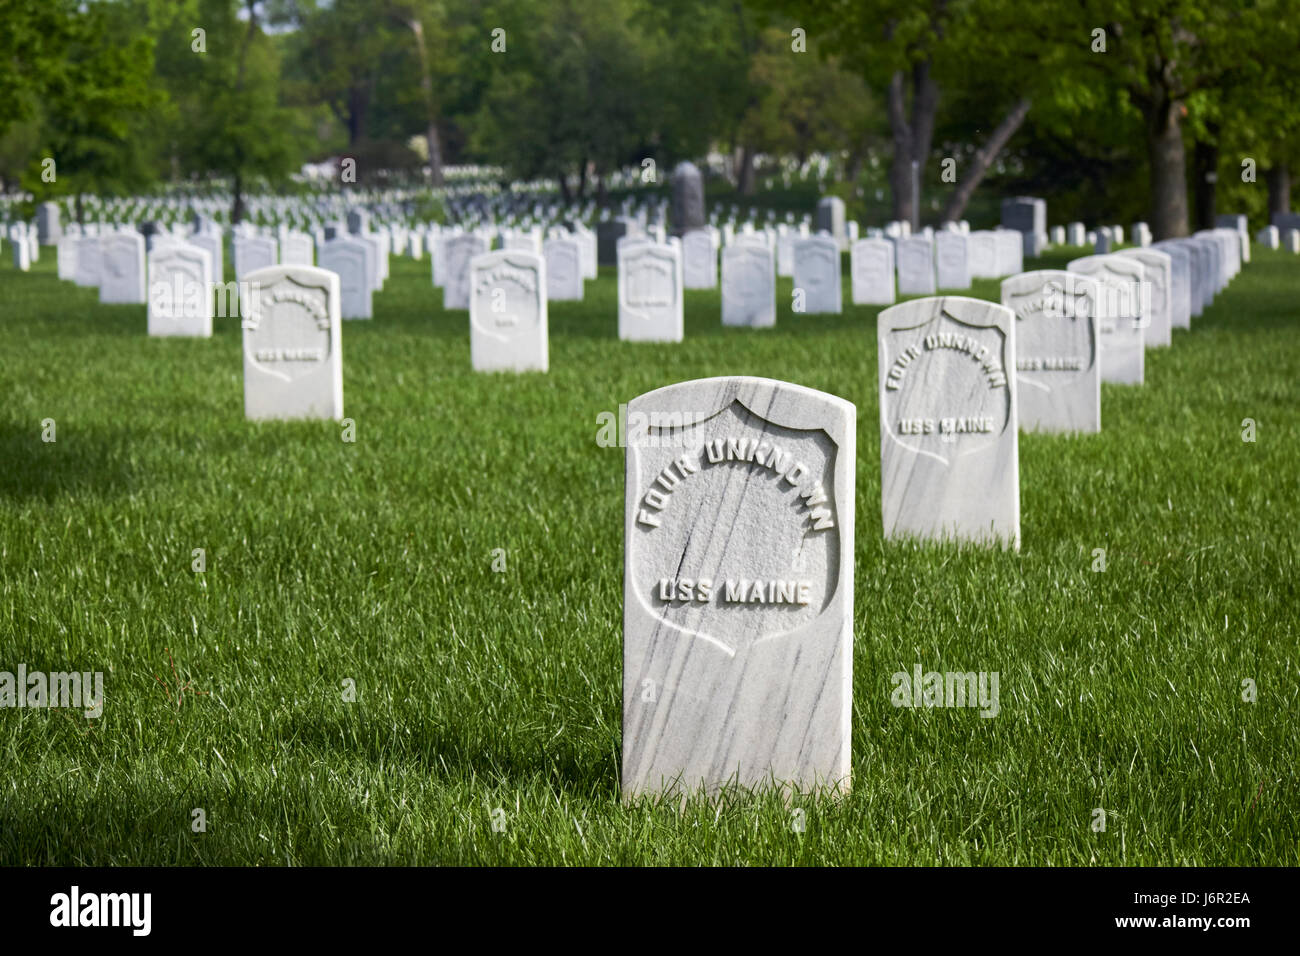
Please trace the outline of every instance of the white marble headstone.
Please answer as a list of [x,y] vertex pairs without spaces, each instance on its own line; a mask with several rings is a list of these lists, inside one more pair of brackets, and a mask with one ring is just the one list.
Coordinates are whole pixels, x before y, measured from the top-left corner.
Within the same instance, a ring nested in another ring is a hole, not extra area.
[[338,275],[340,280],[340,314],[343,319],[369,319],[373,317],[373,281],[374,269],[372,263],[374,248],[359,235],[344,232],[322,245],[319,255],[320,267]]
[[30,270],[32,260],[31,253],[31,245],[25,236],[12,241],[12,254],[14,267],[19,271],[26,272]]
[[935,269],[937,287],[944,290],[951,289],[963,290],[971,287],[971,275],[969,267],[968,252],[969,237],[958,233],[943,231],[935,235],[934,246]]
[[853,607],[855,407],[835,396],[768,379],[737,377],[684,382],[644,394],[628,404],[625,499],[623,740],[622,785],[625,800],[646,794],[717,794],[731,788],[847,793],[850,785]]
[[722,249],[722,278],[721,282],[722,324],[728,326],[770,327],[775,325],[776,317],[774,264],[772,251],[764,246],[744,244],[734,244]]
[[508,249],[485,253],[471,260],[470,334],[472,367],[477,371],[548,371],[548,327],[546,262],[539,254],[520,249]]
[[1001,281],[1001,302],[1016,314],[1016,373],[1019,428],[1024,431],[1077,432],[1100,432],[1100,377],[1098,311],[1101,297],[1100,283],[1084,274],[1055,270],[1025,272]]
[[619,240],[617,252],[618,284],[618,330],[620,339],[630,341],[678,342],[682,340],[684,332],[683,296],[680,251],[674,247],[635,239],[631,241]]
[[1190,329],[1192,290],[1191,252],[1177,241],[1161,243],[1151,247],[1169,255],[1171,263],[1170,310],[1171,328]]
[[79,245],[83,240],[79,235],[68,232],[59,239],[56,249],[56,261],[57,275],[60,280],[75,281],[77,270],[78,253]]
[[870,304],[892,305],[896,300],[895,291],[894,243],[887,239],[869,238],[853,242],[850,249],[851,289],[852,300],[855,305]]
[[546,297],[553,301],[581,301],[584,297],[584,286],[581,245],[575,238],[553,238],[544,241],[543,250],[546,266]]
[[803,312],[808,314],[831,313],[839,314],[842,310],[842,293],[840,251],[839,244],[832,236],[819,235],[798,240],[794,247],[793,282],[795,290],[803,290],[804,304]]
[[209,231],[200,231],[186,237],[185,241],[208,252],[212,266],[212,277],[214,282],[219,283],[224,282],[224,258],[223,237],[221,233]]
[[148,255],[149,299],[147,313],[147,327],[149,336],[177,336],[208,337],[212,335],[213,313],[212,266],[208,251],[183,241],[156,245]]
[[687,232],[682,238],[684,285],[686,289],[710,289],[718,287],[718,256],[710,233],[703,228]]
[[340,291],[338,274],[321,268],[276,265],[249,273],[243,278],[250,292],[240,298],[242,316],[245,412],[248,419],[340,419],[343,413],[342,386]]
[[998,276],[998,244],[996,233],[989,231],[975,231],[968,234],[968,268],[972,278],[994,278]]
[[1145,323],[1142,298],[1145,287],[1145,268],[1140,261],[1130,256],[1108,254],[1082,257],[1067,264],[1068,271],[1091,276],[1101,283],[1102,304],[1099,310],[1099,332],[1102,381],[1117,384],[1144,384],[1144,355]]
[[799,238],[798,233],[788,231],[779,235],[777,241],[777,275],[786,278],[794,277],[794,247]]
[[1016,381],[1014,375],[1016,319],[1011,309],[983,300],[950,295],[915,300],[888,308],[878,315],[878,350],[881,442],[883,527],[886,538],[953,539],[1020,547]]
[[1017,274],[1023,271],[1024,245],[1024,240],[1021,234],[1012,230],[996,230],[994,233],[997,250],[997,262],[996,277],[1000,277]]
[[77,248],[76,267],[74,278],[76,285],[84,287],[97,287],[101,281],[103,249],[101,238],[94,236],[83,236]]
[[[907,238],[899,239],[896,243],[896,250],[898,277],[898,295],[933,295],[937,289],[932,241],[919,235]],[[966,237],[958,236],[961,241],[968,241]]]
[[99,240],[101,259],[99,273],[99,302],[104,303],[118,303],[143,304],[147,303],[146,284],[145,243],[143,236],[134,232],[107,235]]
[[487,244],[481,237],[471,234],[464,234],[444,240],[440,245],[445,272],[437,265],[434,273],[442,279],[444,291],[444,310],[468,309],[470,297],[470,261],[487,251]]
[[304,265],[311,266],[315,264],[315,249],[312,237],[304,233],[292,232],[287,232],[280,243],[280,260],[283,265]]
[[1144,265],[1144,281],[1150,288],[1144,292],[1144,303],[1149,296],[1150,308],[1145,317],[1144,347],[1166,347],[1172,345],[1173,285],[1173,259],[1166,251],[1147,247],[1121,250],[1117,254],[1135,258]]
[[235,235],[232,241],[233,256],[236,279],[241,282],[245,281],[249,273],[277,264],[278,258],[278,245],[276,240],[268,237]]

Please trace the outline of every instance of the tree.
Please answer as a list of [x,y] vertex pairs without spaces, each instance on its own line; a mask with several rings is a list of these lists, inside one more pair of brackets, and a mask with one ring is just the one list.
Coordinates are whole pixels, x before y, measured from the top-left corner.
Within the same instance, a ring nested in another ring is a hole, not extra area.
[[649,72],[646,47],[630,24],[631,0],[614,0],[594,7],[579,0],[540,1],[506,0],[491,8],[483,22],[504,31],[504,52],[490,50],[491,35],[484,29],[478,41],[491,73],[474,124],[473,143],[483,156],[505,167],[515,178],[555,177],[567,201],[574,194],[585,193],[590,168],[600,191],[603,174],[652,155],[658,122],[663,82]]
[[[149,116],[165,103],[165,96],[153,83],[153,38],[139,31],[128,5],[95,3],[78,10],[67,10],[67,19],[56,24],[65,62],[41,84],[43,122],[40,135],[43,155],[23,180],[37,198],[59,195],[74,195],[77,220],[84,218],[83,195],[136,191],[153,180],[152,147],[148,134]],[[47,172],[45,159],[54,160]]]
[[950,199],[944,218],[958,217],[980,180],[1027,115],[1031,101],[1030,89],[1049,72],[1022,61],[1020,50],[1033,48],[1037,55],[1041,50],[1040,33],[1046,15],[1035,5],[1017,5],[1007,0],[930,0],[906,5],[884,0],[754,0],[788,15],[827,51],[856,66],[869,87],[884,90],[892,142],[890,181],[894,219],[919,222],[919,195],[913,200],[913,169],[921,182],[925,182],[945,89],[959,91],[976,84],[984,94],[993,91],[1001,119],[970,158],[963,181]]
[[[255,179],[281,180],[298,167],[301,157],[301,117],[279,102],[280,62],[275,46],[263,31],[259,7],[255,0],[247,0],[241,12],[239,0],[198,0],[198,15],[206,34],[206,53],[194,52],[168,80],[178,107],[180,164],[184,172],[197,176],[216,174],[231,178],[232,197],[231,222],[244,219],[246,189]],[[183,18],[172,25],[173,30],[182,32],[188,48],[190,28]]]
[[[1116,87],[1142,120],[1150,178],[1151,228],[1157,239],[1188,235],[1190,222],[1187,194],[1187,163],[1184,127],[1190,111],[1205,110],[1205,99],[1242,82],[1254,69],[1251,47],[1263,39],[1271,27],[1268,12],[1278,15],[1277,5],[1268,0],[1238,5],[1205,3],[1201,0],[1167,0],[1157,5],[1144,0],[1081,0],[1080,4],[1062,9],[1080,36],[1090,32],[1094,37],[1092,45],[1079,44],[1074,60],[1078,82],[1108,83]],[[1209,142],[1218,142],[1213,122],[1204,127]],[[1217,155],[1202,162],[1217,166]],[[1099,39],[1105,43],[1104,51],[1097,49]]]

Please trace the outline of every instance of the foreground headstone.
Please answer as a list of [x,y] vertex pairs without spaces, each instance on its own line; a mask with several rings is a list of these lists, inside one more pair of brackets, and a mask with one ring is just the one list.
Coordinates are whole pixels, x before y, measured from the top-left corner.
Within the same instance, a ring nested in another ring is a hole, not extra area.
[[733,245],[722,250],[722,324],[728,326],[770,327],[775,325],[776,319],[774,263],[771,250],[761,245]]
[[1099,334],[1102,381],[1117,384],[1144,384],[1144,325],[1142,296],[1145,285],[1145,268],[1140,261],[1130,256],[1106,254],[1083,257],[1067,263],[1068,271],[1093,277],[1102,284],[1102,304],[1099,310]]
[[896,301],[895,288],[894,243],[885,239],[869,238],[853,242],[850,251],[851,287],[852,300],[855,305],[868,304],[892,304]]
[[343,414],[339,275],[331,271],[315,267],[279,265],[251,272],[244,279],[250,292],[239,299],[242,313],[245,414],[248,419],[340,419]]
[[1025,431],[1069,432],[1100,432],[1100,378],[1098,312],[1101,299],[1100,283],[1085,275],[1057,270],[1039,270],[1007,278],[1001,284],[1001,303],[1015,313],[1016,374],[1019,428]]
[[212,335],[213,309],[211,258],[205,249],[182,242],[171,242],[157,245],[148,256],[149,299],[147,313],[147,328],[149,336],[173,336],[208,337]]
[[796,241],[794,249],[794,267],[793,284],[797,295],[801,290],[803,295],[803,312],[808,314],[827,313],[839,314],[842,310],[842,290],[839,245],[832,236],[814,236]]
[[733,788],[846,793],[850,787],[855,453],[855,407],[839,398],[792,384],[739,376],[686,382],[641,395],[628,405],[628,420],[645,424],[627,439],[626,471],[622,789],[625,799],[662,794],[718,793]]
[[132,232],[108,235],[99,240],[101,259],[99,273],[99,301],[103,303],[126,304],[146,304],[146,281],[145,242],[140,234]]
[[982,300],[949,295],[909,301],[882,311],[878,317],[878,346],[882,476],[882,515],[886,538],[945,539],[1020,547],[1016,381],[1014,376],[1016,319],[1011,309]]
[[548,371],[548,333],[546,261],[538,254],[520,250],[507,249],[474,257],[471,263],[470,337],[472,366],[475,371]]
[[679,250],[673,247],[638,241],[632,241],[620,248],[618,258],[618,330],[620,339],[630,341],[679,342],[684,333],[682,276]]
[[373,317],[373,267],[371,261],[374,249],[360,237],[342,232],[337,237],[324,243],[320,250],[320,268],[328,270],[338,275],[340,280],[340,314],[343,319],[369,319]]

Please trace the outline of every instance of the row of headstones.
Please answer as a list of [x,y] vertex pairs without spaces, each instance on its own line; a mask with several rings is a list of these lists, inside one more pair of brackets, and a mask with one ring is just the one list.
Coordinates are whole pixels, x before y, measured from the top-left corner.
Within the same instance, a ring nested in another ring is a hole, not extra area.
[[[545,371],[548,367],[547,301],[582,298],[582,278],[594,276],[594,262],[583,261],[578,241],[558,237],[547,240],[542,255],[525,246],[489,253],[481,237],[469,234],[440,242],[441,256],[435,255],[434,277],[437,282],[440,257],[446,264],[445,309],[469,309],[472,366],[479,371]],[[618,239],[618,337],[628,341],[679,342],[684,337],[684,290],[718,287],[718,251],[709,230],[697,230],[661,244],[637,235]],[[1008,251],[1013,271],[1019,271],[1020,240],[1013,232],[963,234],[937,233],[934,244],[922,237],[858,240],[851,249],[852,292],[855,304],[895,302],[895,248],[898,256],[898,289],[901,294],[934,294],[938,283],[968,289],[974,264],[990,276],[1007,274],[998,270],[998,246]],[[776,269],[773,251],[760,234],[741,238],[721,250],[722,324],[732,326],[771,327],[776,321]],[[792,255],[796,308],[805,314],[842,312],[841,256],[837,242],[824,234],[796,241]],[[987,253],[971,263],[967,247]]]
[[[626,448],[622,786],[625,797],[770,787],[843,792],[850,788],[856,408],[844,399],[788,383],[752,378],[719,378],[679,383],[631,400],[620,437]],[[1100,381],[1114,364],[1111,345],[1136,331],[1138,347],[1159,346],[1141,335],[1145,329],[1183,324],[1241,268],[1235,230],[1216,230],[1201,237],[1072,261],[1067,269],[1021,273],[1002,282],[1002,305],[959,296],[924,297],[883,310],[877,324],[882,528],[888,539],[957,540],[1019,548],[1020,529],[1018,433],[1023,430],[1096,432],[1100,427]]]
[[[443,295],[447,309],[469,308],[472,366],[479,371],[545,371],[548,366],[547,300],[581,298],[580,256],[573,240],[549,239],[543,256],[525,248],[507,249],[515,255],[488,254],[480,237],[462,236],[448,241],[450,281]],[[717,287],[717,252],[709,231],[699,230],[660,245],[640,236],[618,239],[618,334],[625,341],[681,342],[684,335],[684,289]],[[933,244],[919,236],[897,241],[859,240],[850,251],[854,303],[894,303],[895,249],[898,256],[899,294],[934,294],[938,287],[969,288],[972,270],[968,251],[986,245],[989,266],[995,263],[995,243],[1005,245],[1017,259],[1021,249],[1018,237],[1010,231],[981,234],[938,233]],[[1236,233],[1223,230],[1173,245],[1170,256],[1156,249],[1124,251],[1124,262],[1145,261],[1155,272],[1144,280],[1140,269],[1129,277],[1155,294],[1146,345],[1168,345],[1175,311],[1178,325],[1186,328],[1192,313],[1191,275],[1204,276],[1214,255],[1231,261],[1223,242],[1236,243]],[[757,235],[721,250],[722,324],[732,326],[769,327],[776,323],[776,299],[772,249]],[[798,308],[805,313],[841,312],[840,254],[830,236],[815,236],[796,243],[794,282]],[[1141,380],[1141,340],[1134,355],[1113,361],[1115,381]],[[1197,284],[1195,306],[1197,315],[1217,287]],[[1207,261],[1193,274],[1184,243]]]

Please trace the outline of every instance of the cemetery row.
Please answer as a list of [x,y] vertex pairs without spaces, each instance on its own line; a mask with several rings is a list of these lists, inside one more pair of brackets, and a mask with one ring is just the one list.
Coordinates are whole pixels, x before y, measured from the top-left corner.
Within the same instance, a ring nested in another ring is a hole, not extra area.
[[[407,233],[402,249],[415,257],[431,249],[431,280],[442,287],[446,309],[467,309],[475,369],[547,369],[547,302],[578,298],[602,259],[617,265],[619,337],[631,340],[681,341],[683,290],[721,285],[723,323],[759,327],[775,323],[775,277],[788,270],[806,312],[840,312],[842,247],[848,245],[853,300],[891,304],[900,293],[924,296],[886,308],[876,317],[883,533],[891,539],[953,540],[1013,549],[1020,547],[1019,431],[1095,433],[1101,429],[1101,381],[1141,387],[1147,350],[1171,347],[1173,328],[1188,328],[1250,258],[1244,220],[1182,239],[1080,256],[1062,270],[1021,271],[1023,252],[1037,246],[1038,227],[982,233],[953,228],[927,234],[841,239],[833,207],[816,235],[743,228],[729,236],[701,226],[680,238],[640,232],[626,219],[563,231],[506,234],[498,251],[477,231],[431,229]],[[629,403],[626,443],[623,786],[626,796],[769,785],[842,791],[849,787],[857,408],[841,398],[781,381],[735,376],[678,383],[645,394]],[[233,246],[241,309],[246,415],[255,418],[342,417],[341,318],[368,318],[396,237],[355,220],[316,247],[311,237],[290,232],[274,237],[235,233]],[[151,287],[208,290],[219,273],[220,232],[201,229],[191,236],[153,235],[148,253],[139,233],[69,236],[59,244],[60,276],[99,287],[103,302],[145,302],[147,268]],[[211,334],[211,299],[198,296],[199,317],[178,306],[186,295],[146,303],[151,334]],[[1000,303],[934,292],[965,288],[978,276],[1003,277]]]

